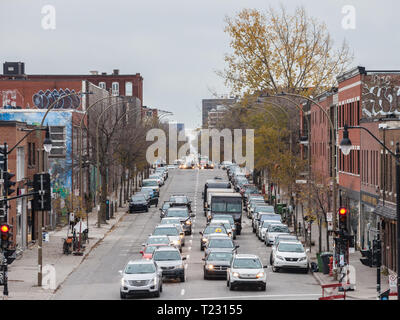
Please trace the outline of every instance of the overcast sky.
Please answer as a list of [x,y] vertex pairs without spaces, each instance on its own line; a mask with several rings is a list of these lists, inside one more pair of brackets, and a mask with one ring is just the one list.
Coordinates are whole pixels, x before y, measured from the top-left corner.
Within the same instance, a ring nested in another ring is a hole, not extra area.
[[[400,0],[249,0],[150,0],[0,0],[0,61],[24,61],[26,74],[88,74],[90,70],[111,73],[113,69],[119,69],[121,74],[131,74],[140,73],[144,79],[143,104],[174,112],[173,120],[184,123],[188,129],[201,126],[201,99],[212,98],[212,92],[223,94],[230,93],[215,72],[224,68],[224,54],[229,52],[229,38],[224,32],[224,16],[232,16],[243,8],[254,8],[265,10],[270,5],[277,7],[282,2],[291,14],[297,5],[304,5],[308,14],[325,22],[336,44],[340,45],[343,39],[347,40],[354,53],[354,66],[361,65],[369,69],[400,69],[400,23],[397,16],[400,11]],[[42,28],[42,20],[44,16],[41,12],[43,5],[53,5],[56,11],[56,30],[46,30]],[[353,5],[356,11],[356,29],[343,29],[342,24],[343,14],[341,8],[346,5]]]

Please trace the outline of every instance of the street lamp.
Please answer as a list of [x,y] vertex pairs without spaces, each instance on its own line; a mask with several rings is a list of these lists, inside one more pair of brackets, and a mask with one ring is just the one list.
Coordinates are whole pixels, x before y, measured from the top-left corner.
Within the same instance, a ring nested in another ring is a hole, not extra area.
[[348,136],[348,129],[360,129],[364,130],[382,146],[391,156],[395,158],[395,163],[396,175],[395,179],[396,183],[396,206],[397,228],[397,297],[400,301],[400,151],[399,142],[396,143],[396,149],[394,153],[371,132],[367,128],[359,126],[349,126],[345,125],[344,128],[342,141],[340,143],[340,148],[344,155],[349,155],[352,145],[350,140]]
[[52,148],[52,142],[50,138],[49,129],[48,125],[46,128],[46,132],[45,139],[43,142],[43,144],[44,148],[47,153],[51,153],[50,152]]

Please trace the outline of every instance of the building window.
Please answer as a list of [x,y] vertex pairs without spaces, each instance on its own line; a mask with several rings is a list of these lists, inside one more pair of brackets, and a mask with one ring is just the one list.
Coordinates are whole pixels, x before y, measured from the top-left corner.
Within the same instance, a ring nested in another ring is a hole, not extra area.
[[24,147],[18,147],[17,150],[17,161],[16,168],[17,166],[16,179],[17,181],[21,181],[25,176],[25,158]]
[[66,140],[65,127],[63,126],[51,126],[49,127],[50,133],[50,137],[52,141],[52,148],[49,154],[49,158],[61,157],[65,157],[66,153]]
[[117,82],[113,82],[112,85],[112,95],[114,96],[118,96],[119,94],[119,83]]
[[125,96],[132,96],[133,94],[133,87],[132,82],[126,82],[125,85]]
[[106,90],[106,83],[104,82],[99,82],[99,85],[98,86],[102,89]]

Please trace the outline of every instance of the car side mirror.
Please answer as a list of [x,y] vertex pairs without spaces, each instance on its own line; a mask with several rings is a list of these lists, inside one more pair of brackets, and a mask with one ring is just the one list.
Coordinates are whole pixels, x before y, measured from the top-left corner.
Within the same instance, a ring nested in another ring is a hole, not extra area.
[[235,250],[239,248],[241,246],[237,245],[235,246]]
[[268,265],[264,265],[263,268],[268,268],[269,266]]
[[181,260],[186,260],[186,256],[181,258],[183,259]]
[[199,234],[203,235],[203,232],[200,231]]
[[310,249],[308,247],[305,251],[306,253],[310,252]]
[[142,249],[140,252],[143,256],[144,252]]
[[122,274],[122,270],[119,270],[118,272],[121,276]]
[[192,214],[189,216],[194,217],[197,215],[195,213],[190,213]]

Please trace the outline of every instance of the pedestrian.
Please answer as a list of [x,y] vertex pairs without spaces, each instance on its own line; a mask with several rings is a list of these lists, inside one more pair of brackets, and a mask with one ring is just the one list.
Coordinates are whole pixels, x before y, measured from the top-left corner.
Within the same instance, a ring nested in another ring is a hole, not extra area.
[[155,207],[158,207],[158,203],[159,199],[157,196],[156,201]]
[[74,212],[70,212],[69,215],[69,224],[72,231],[75,224],[75,217]]
[[301,222],[298,222],[298,232],[301,236],[302,232],[302,229]]

